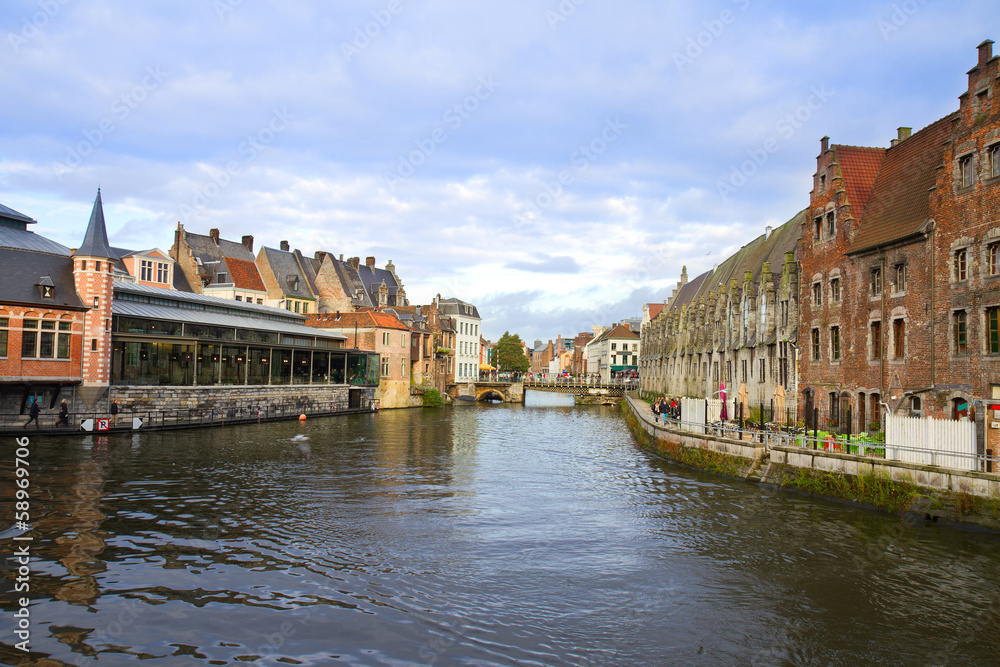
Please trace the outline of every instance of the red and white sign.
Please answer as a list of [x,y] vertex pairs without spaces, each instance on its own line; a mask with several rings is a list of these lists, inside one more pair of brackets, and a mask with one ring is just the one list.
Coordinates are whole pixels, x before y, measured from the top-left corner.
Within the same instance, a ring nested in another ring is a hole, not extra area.
[[98,418],[96,421],[96,431],[106,431],[110,430],[110,418]]

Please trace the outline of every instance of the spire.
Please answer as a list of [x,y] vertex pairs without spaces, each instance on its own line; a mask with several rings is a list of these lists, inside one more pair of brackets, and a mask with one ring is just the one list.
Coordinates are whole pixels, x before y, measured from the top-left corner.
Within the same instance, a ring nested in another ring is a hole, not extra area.
[[102,257],[114,260],[118,259],[117,255],[111,249],[108,242],[100,189],[98,189],[84,241],[74,254],[80,256]]

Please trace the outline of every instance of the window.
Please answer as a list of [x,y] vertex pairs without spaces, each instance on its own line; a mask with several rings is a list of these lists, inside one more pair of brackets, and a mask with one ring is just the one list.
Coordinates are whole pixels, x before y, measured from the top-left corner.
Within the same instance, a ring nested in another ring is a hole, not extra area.
[[817,307],[822,306],[822,287],[821,283],[813,283],[812,289],[813,301],[813,305]]
[[840,334],[840,326],[835,326],[831,328],[831,359],[835,361],[839,361],[841,357]]
[[830,283],[831,287],[831,302],[835,303],[839,303],[841,300],[841,295],[840,278],[833,278]]
[[825,192],[826,188],[826,176],[827,175],[824,174],[820,175],[820,184],[819,188],[820,192],[821,193]]
[[149,260],[140,260],[140,280],[145,281],[153,281],[153,262]]
[[747,360],[742,360],[741,368],[742,372],[742,382],[745,383],[748,381],[748,369]]
[[381,358],[381,375],[385,377],[385,376],[389,376],[390,372],[389,371],[389,357],[384,354]]
[[966,155],[966,156],[959,158],[960,182],[961,187],[967,187],[973,185],[973,164],[972,155]]
[[967,255],[967,249],[961,249],[956,251],[954,256],[955,278],[956,281],[964,281],[968,278]]
[[616,343],[611,343],[611,350],[616,350]]
[[305,314],[309,313],[309,304],[305,301],[302,305],[302,313]]
[[994,276],[1000,274],[1000,243],[992,243],[987,247],[988,259],[988,265],[989,275]]
[[236,297],[235,295],[235,300],[238,301],[242,301],[242,296],[238,295]]
[[895,278],[896,292],[902,292],[906,290],[906,268],[905,264],[901,263],[894,266]]
[[814,241],[819,241],[822,236],[822,223],[823,219],[822,216],[819,216],[814,219],[813,233],[813,237]]
[[57,351],[56,356],[60,359],[70,359],[71,328],[71,323],[66,321],[60,321],[58,324]]
[[85,260],[81,260],[80,266],[80,270],[83,271],[87,270],[87,261]]
[[821,357],[820,342],[820,332],[818,328],[814,328],[811,333],[812,343],[812,361],[819,361]]
[[953,328],[954,350],[956,354],[967,354],[967,313],[963,310],[953,313]]
[[390,345],[389,344],[390,335],[389,332],[383,332],[382,335],[382,345],[386,346]]
[[880,296],[882,293],[882,283],[881,268],[872,268],[870,276],[870,292],[871,296]]
[[783,300],[781,303],[781,316],[782,326],[787,327],[789,319],[789,304],[788,300]]
[[216,282],[220,284],[223,284],[228,282],[228,275],[225,273],[218,273],[216,277]]
[[893,320],[893,332],[894,354],[894,359],[902,359],[905,355],[905,320],[901,318]]
[[99,261],[95,261],[95,270],[98,272],[102,271],[101,270],[101,262]]
[[997,143],[987,149],[989,155],[990,165],[990,177],[1000,177],[1000,143]]
[[881,321],[875,321],[870,323],[870,337],[871,359],[874,360],[879,360],[881,357],[881,344],[882,338],[881,325]]
[[920,397],[916,396],[910,396],[910,409],[913,414],[918,416],[922,416],[922,402]]
[[38,327],[38,320],[32,319],[24,319],[22,326],[22,348],[21,357],[37,357],[37,352],[38,333],[36,330]]
[[760,365],[759,378],[760,382],[766,382],[766,359],[761,357],[760,361]]
[[830,211],[826,214],[827,226],[827,235],[832,238],[835,234],[836,229],[835,224],[835,211]]
[[97,351],[98,347],[98,341],[95,337],[93,340],[92,338],[91,349],[93,351]]
[[169,283],[169,276],[168,265],[165,263],[157,263],[157,278],[156,282],[161,283]]
[[7,355],[8,334],[9,318],[7,317],[0,317],[0,357],[6,357]]
[[257,298],[256,303],[259,305],[263,305],[263,299],[261,298]]
[[[50,320],[24,319],[22,327],[22,358],[29,358],[62,358],[69,358],[70,340],[69,341],[71,324],[67,322],[58,322]],[[6,332],[4,332],[3,348],[6,353]],[[59,333],[57,337],[57,325]]]
[[295,303],[294,301],[294,312],[299,313],[301,312],[301,303],[296,301]]
[[1000,353],[1000,308],[994,306],[987,309],[987,326],[988,338],[987,343],[989,354],[995,354]]

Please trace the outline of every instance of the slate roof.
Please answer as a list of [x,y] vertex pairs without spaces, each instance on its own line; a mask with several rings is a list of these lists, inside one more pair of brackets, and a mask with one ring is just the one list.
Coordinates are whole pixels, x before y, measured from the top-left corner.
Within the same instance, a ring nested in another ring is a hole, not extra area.
[[345,293],[351,297],[352,303],[355,307],[375,307],[357,271],[349,262],[337,259],[334,259],[332,255],[328,255],[329,262],[331,261],[343,288]]
[[[310,290],[308,281],[294,254],[290,252],[263,246],[262,250],[266,256],[271,270],[283,295],[287,297],[302,299],[314,299],[314,295]],[[296,277],[297,281],[289,280]]]
[[254,261],[254,254],[246,246],[239,242],[235,242],[220,238],[218,246],[210,236],[193,233],[184,229],[185,241],[191,251],[193,256],[204,264],[221,261],[222,257],[231,257],[244,260]]
[[886,149],[878,147],[861,147],[845,145],[833,145],[845,185],[848,202],[851,207],[851,215],[857,220],[861,220],[883,161]]
[[84,241],[74,254],[78,256],[99,257],[105,257],[116,261],[119,257],[111,248],[108,242],[101,195],[99,188],[93,205],[92,212],[85,235]]
[[57,255],[70,256],[70,249],[56,242],[25,229],[17,229],[0,225],[0,248],[8,248],[32,251]]
[[366,264],[361,264],[356,271],[369,297],[374,304],[378,303],[379,292],[382,282],[385,282],[388,292],[388,296],[392,298],[396,297],[399,287],[395,277],[391,271],[374,267],[370,267]]
[[3,218],[27,224],[36,222],[35,220],[21,213],[2,204],[0,204],[0,218]]
[[266,292],[266,287],[261,277],[255,262],[236,258],[224,258],[221,263],[225,268],[232,283],[238,288]]
[[930,190],[936,185],[937,169],[942,166],[944,145],[951,135],[952,114],[937,121],[886,150],[884,159],[860,224],[859,230],[847,252],[851,254],[867,250],[914,235],[922,230],[930,217]]
[[[43,253],[7,248],[0,248],[0,283],[4,287],[0,291],[0,301],[9,303],[36,304],[40,307],[78,309],[87,309],[86,305],[81,302],[76,292],[72,260],[68,255]],[[37,286],[40,280],[47,275],[55,286],[53,298],[43,299]]]
[[[481,319],[476,306],[455,298],[439,299],[438,306],[441,312],[450,315],[460,315],[466,317],[472,317],[477,319]],[[471,306],[471,314],[466,312],[462,306]]]

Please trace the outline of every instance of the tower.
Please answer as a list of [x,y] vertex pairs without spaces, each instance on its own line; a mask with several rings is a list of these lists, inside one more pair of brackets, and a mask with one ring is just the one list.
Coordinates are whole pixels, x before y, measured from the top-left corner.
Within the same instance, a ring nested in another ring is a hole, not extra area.
[[84,316],[84,335],[82,361],[82,389],[93,388],[91,392],[81,391],[81,396],[88,403],[92,403],[110,382],[112,302],[113,269],[117,256],[108,244],[105,221],[99,188],[83,243],[73,254],[73,271],[76,289],[80,298],[90,309]]

